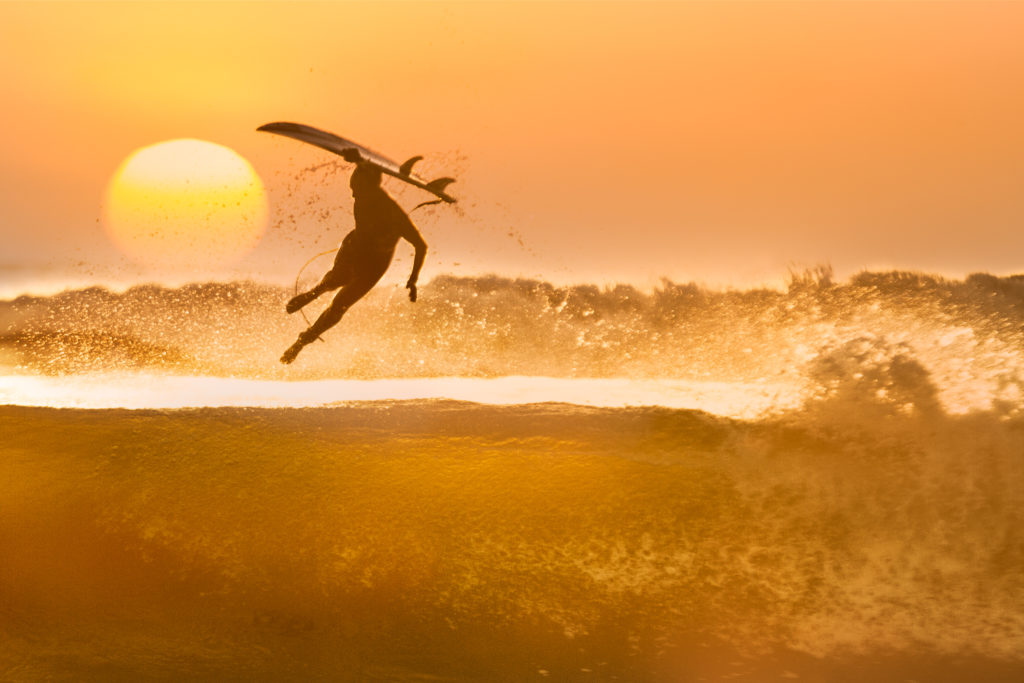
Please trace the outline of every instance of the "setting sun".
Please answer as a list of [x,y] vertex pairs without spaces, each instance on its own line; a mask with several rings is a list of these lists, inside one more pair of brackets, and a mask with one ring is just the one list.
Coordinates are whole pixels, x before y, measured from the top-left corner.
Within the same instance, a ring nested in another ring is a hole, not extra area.
[[153,266],[222,265],[236,261],[257,244],[266,224],[267,206],[263,185],[251,165],[242,157],[227,147],[195,139],[177,139],[138,149],[121,164],[108,185],[105,224],[114,242],[133,259]]

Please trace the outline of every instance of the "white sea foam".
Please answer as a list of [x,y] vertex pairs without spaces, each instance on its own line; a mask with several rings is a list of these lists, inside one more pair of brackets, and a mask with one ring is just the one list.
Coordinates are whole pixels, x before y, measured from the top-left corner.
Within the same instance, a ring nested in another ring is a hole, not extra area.
[[30,375],[0,375],[0,403],[21,406],[106,409],[115,408],[144,409],[168,409],[206,407],[313,407],[359,401],[447,399],[495,405],[510,405],[552,402],[598,407],[656,406],[679,409],[692,409],[726,417],[753,418],[766,413],[794,408],[800,404],[800,392],[794,387],[780,383],[749,384],[693,381],[533,377],[467,378],[458,377],[351,380],[274,381],[204,376],[183,376],[152,374],[105,373],[58,377]]

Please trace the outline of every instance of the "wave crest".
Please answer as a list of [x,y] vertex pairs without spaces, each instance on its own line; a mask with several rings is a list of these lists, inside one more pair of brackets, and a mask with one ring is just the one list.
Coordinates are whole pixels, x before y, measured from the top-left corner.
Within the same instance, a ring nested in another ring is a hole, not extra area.
[[889,401],[924,409],[1017,411],[1020,405],[1024,360],[1024,276],[998,277],[979,273],[959,281],[905,272],[863,273],[842,284],[822,274],[793,277],[788,289],[717,290],[666,281],[650,292],[627,285],[601,288],[595,285],[557,286],[540,280],[441,276],[421,288],[419,303],[410,304],[399,287],[381,287],[354,307],[322,343],[306,349],[295,366],[282,368],[276,359],[304,327],[303,321],[282,311],[291,293],[286,288],[248,282],[202,283],[173,289],[148,284],[117,293],[96,287],[46,297],[23,297],[0,303],[0,319],[7,331],[0,348],[7,363],[29,371],[78,373],[97,366],[152,367],[181,373],[273,379],[538,376],[656,378],[807,384],[811,393],[883,392]]

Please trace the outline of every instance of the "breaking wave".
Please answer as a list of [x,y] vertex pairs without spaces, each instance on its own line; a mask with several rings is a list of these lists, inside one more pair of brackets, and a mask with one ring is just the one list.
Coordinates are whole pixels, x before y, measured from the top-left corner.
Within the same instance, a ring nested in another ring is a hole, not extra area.
[[787,292],[767,289],[718,291],[667,282],[649,293],[626,285],[607,288],[587,285],[560,287],[536,280],[440,277],[421,289],[420,302],[411,305],[398,287],[374,292],[325,335],[327,343],[310,346],[293,367],[281,367],[276,359],[304,327],[303,321],[282,311],[290,292],[283,288],[246,282],[197,284],[174,289],[141,285],[120,293],[94,287],[46,297],[23,296],[0,304],[0,363],[15,371],[57,375],[122,369],[247,378],[284,379],[546,376],[802,383],[812,392],[838,390],[833,384],[877,398],[959,413],[975,410],[1018,411],[1024,395],[1024,276],[1000,277],[978,274],[959,282],[910,272],[863,273],[840,285],[821,273],[793,277]]

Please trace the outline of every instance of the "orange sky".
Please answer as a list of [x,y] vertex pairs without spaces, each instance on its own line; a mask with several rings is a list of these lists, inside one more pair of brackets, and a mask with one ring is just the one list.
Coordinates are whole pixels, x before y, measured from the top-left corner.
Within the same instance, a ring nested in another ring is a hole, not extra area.
[[[273,222],[262,244],[238,267],[241,272],[288,280],[308,257],[337,243],[351,225],[345,176],[299,171],[332,157],[311,147],[254,131],[261,123],[288,119],[332,130],[397,158],[423,153],[422,175],[456,174],[459,211],[443,208],[413,215],[431,247],[423,278],[446,272],[539,276],[561,281],[627,280],[650,285],[659,277],[738,285],[781,278],[790,264],[831,263],[842,276],[862,268],[894,267],[943,272],[1024,272],[1024,3],[821,2],[573,3],[382,3],[0,4],[0,90],[4,97],[0,143],[0,278],[28,278],[38,273],[115,272],[123,260],[100,226],[104,187],[120,162],[135,149],[163,140],[190,136],[230,146],[251,161],[269,189]],[[407,206],[427,197],[389,184]]]

